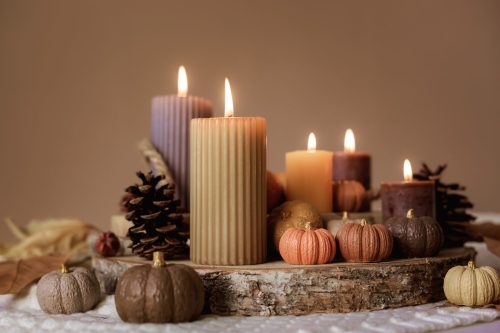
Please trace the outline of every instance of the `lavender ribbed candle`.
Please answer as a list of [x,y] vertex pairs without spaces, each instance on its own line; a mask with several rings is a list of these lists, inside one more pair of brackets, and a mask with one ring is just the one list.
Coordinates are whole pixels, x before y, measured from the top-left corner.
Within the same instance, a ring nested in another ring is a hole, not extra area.
[[212,116],[212,103],[204,98],[193,96],[185,96],[169,95],[154,97],[152,101],[152,109],[151,128],[152,142],[157,149],[161,153],[172,173],[176,184],[176,194],[181,203],[181,207],[185,209],[189,209],[190,201],[190,163],[189,159],[190,141],[190,127],[191,119],[196,118],[206,118]]

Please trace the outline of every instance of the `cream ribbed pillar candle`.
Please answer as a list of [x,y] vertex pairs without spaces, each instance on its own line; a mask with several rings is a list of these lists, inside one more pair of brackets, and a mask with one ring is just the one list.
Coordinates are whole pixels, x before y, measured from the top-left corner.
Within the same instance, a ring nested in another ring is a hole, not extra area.
[[212,117],[212,103],[204,98],[187,95],[187,78],[185,78],[185,71],[182,66],[179,71],[179,91],[178,95],[158,96],[153,98],[152,103],[151,132],[151,141],[162,156],[172,173],[176,184],[176,197],[180,200],[182,208],[189,209],[190,193],[189,195],[190,182],[189,143],[190,137],[189,132],[191,119],[196,118]]
[[242,118],[225,117],[221,118],[193,119],[191,125],[191,206],[190,214],[191,238],[190,248],[191,259],[194,263],[212,265],[245,265],[263,263],[266,258],[266,124],[265,118],[255,117]]

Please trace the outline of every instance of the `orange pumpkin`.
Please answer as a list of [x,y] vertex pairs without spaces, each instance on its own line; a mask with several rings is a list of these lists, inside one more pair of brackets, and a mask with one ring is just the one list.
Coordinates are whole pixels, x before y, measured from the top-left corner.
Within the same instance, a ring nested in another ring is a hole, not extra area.
[[285,262],[289,264],[304,265],[326,264],[332,261],[336,253],[336,248],[335,239],[328,230],[321,228],[312,230],[310,224],[306,224],[306,229],[292,228],[287,229],[281,238],[279,244],[279,251]]
[[342,181],[338,182],[333,182],[333,211],[338,212],[359,212],[367,208],[368,201],[367,192],[363,185],[357,181]]
[[346,224],[337,232],[337,238],[342,256],[347,262],[378,262],[388,258],[391,254],[393,246],[393,239],[388,229],[383,224],[375,224],[371,225],[367,224],[365,220],[362,220],[360,224],[354,224],[352,223]]

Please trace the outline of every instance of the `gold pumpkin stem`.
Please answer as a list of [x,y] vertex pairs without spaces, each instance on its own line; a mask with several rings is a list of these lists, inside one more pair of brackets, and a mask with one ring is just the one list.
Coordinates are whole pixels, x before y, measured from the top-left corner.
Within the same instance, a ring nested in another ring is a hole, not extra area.
[[308,221],[305,225],[305,230],[307,231],[311,230],[311,223],[309,222]]
[[367,225],[367,223],[366,219],[363,218],[360,223],[361,226],[363,227]]
[[414,216],[414,211],[413,209],[409,209],[406,216],[407,219],[412,219],[416,216]]
[[63,263],[62,265],[61,263],[61,268],[60,272],[63,274],[68,273],[68,269],[66,265]]
[[349,213],[346,211],[344,211],[342,215],[342,220],[348,220],[349,218]]
[[159,251],[155,251],[154,253],[153,251],[153,267],[160,267],[165,266],[164,253]]
[[471,259],[468,263],[467,267],[472,269],[476,269],[476,266],[474,261],[472,260]]

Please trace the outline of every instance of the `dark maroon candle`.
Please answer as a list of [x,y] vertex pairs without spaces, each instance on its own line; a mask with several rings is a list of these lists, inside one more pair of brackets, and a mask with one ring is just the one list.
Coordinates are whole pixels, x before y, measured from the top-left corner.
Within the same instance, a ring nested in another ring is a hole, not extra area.
[[355,142],[354,135],[351,129],[347,129],[344,142],[344,152],[335,152],[333,158],[333,181],[354,180],[360,182],[368,191],[371,187],[371,158],[369,154],[362,152],[355,152]]
[[389,218],[395,216],[406,216],[409,209],[413,209],[416,216],[430,216],[435,217],[435,185],[434,181],[413,181],[411,167],[410,163],[406,159],[405,164],[405,181],[401,182],[382,182],[381,187],[382,213],[382,217],[384,221]]

